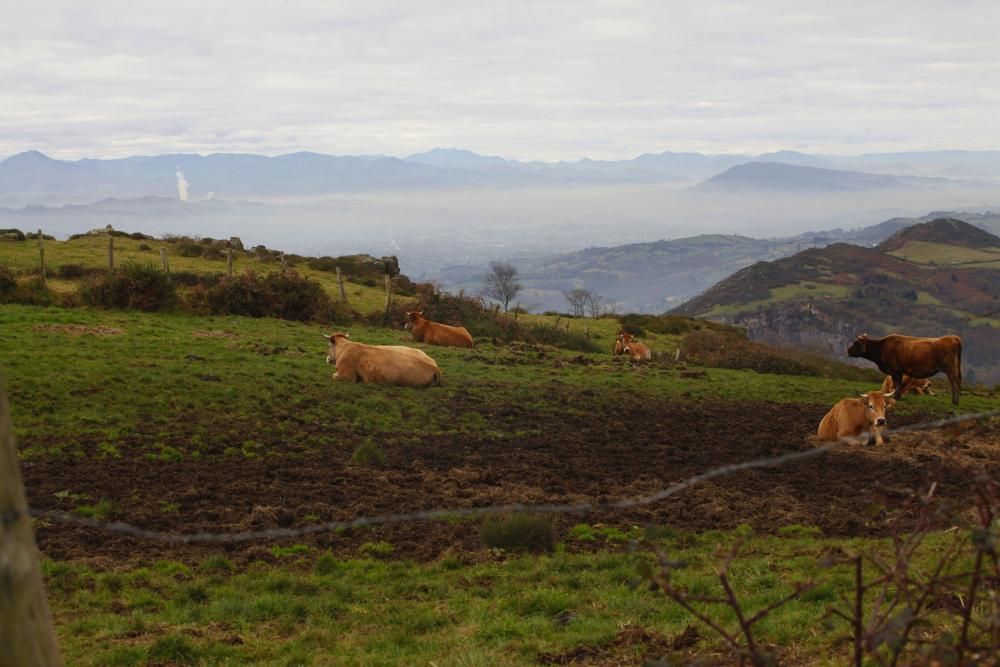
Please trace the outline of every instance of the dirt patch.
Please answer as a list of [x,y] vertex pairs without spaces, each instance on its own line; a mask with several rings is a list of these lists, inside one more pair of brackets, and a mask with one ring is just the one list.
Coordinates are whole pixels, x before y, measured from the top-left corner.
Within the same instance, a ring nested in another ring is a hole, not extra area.
[[[292,429],[276,416],[244,424],[220,421],[212,414],[179,414],[167,443],[158,427],[145,434],[139,425],[117,459],[35,459],[22,464],[29,499],[33,507],[73,511],[80,497],[111,502],[111,518],[167,533],[228,533],[267,528],[297,527],[327,521],[442,508],[466,508],[502,504],[590,503],[645,496],[714,467],[816,447],[810,437],[827,407],[762,403],[635,400],[611,405],[568,390],[564,404],[593,407],[584,413],[537,411],[458,398],[440,406],[457,417],[473,408],[498,430],[517,425],[529,434],[516,438],[462,433],[438,437],[386,434],[372,437],[388,457],[384,466],[353,465],[351,452],[369,437],[347,424],[295,423]],[[655,503],[629,509],[555,516],[557,536],[581,521],[626,527],[653,524],[684,530],[730,529],[745,524],[771,534],[788,525],[819,526],[827,536],[883,535],[883,524],[869,512],[872,499],[892,503],[934,474],[941,495],[964,500],[970,466],[1000,474],[1000,429],[996,421],[954,433],[898,434],[884,447],[851,446],[779,467],[758,469],[708,480]],[[393,546],[392,556],[425,561],[447,556],[474,561],[489,553],[481,542],[478,520],[386,524],[284,540],[355,557],[364,542],[385,541]],[[37,534],[41,551],[56,560],[106,558],[119,562],[168,558],[196,560],[221,551],[237,563],[269,558],[273,542],[216,545],[168,545],[42,521]],[[170,445],[187,452],[192,431],[201,433],[209,421],[218,429],[198,460],[154,460],[148,457],[153,445]],[[246,456],[240,448],[251,431],[265,456]],[[604,542],[568,541],[568,550],[603,549]],[[920,416],[894,419],[895,426],[920,420]]]
[[224,338],[233,339],[237,338],[237,335],[231,332],[220,330],[196,330],[192,332],[193,337],[204,338]]
[[669,641],[657,633],[634,625],[626,625],[609,641],[596,645],[585,644],[561,653],[543,653],[538,656],[538,663],[545,665],[585,665],[593,667],[622,667],[642,664],[647,660],[657,659],[668,652],[680,648],[688,648],[697,642],[698,634],[694,626],[689,626],[675,641]]
[[105,326],[93,326],[62,324],[40,324],[32,327],[33,331],[45,331],[63,333],[75,337],[84,335],[107,336],[121,335],[126,332],[120,328]]

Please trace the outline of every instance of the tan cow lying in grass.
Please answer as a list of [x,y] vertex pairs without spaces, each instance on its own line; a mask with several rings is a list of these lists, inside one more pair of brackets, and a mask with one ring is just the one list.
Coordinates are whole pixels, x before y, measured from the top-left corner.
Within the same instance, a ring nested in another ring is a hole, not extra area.
[[[925,378],[921,379],[912,378],[907,375],[903,375],[903,386],[899,396],[903,396],[909,393],[920,395],[936,395],[931,388],[931,381]],[[882,392],[887,395],[893,394],[895,388],[892,376],[886,374],[882,387]]]
[[422,311],[407,312],[406,328],[410,329],[413,340],[433,345],[448,346],[467,348],[473,348],[473,338],[467,329],[463,327],[437,323],[423,317]]
[[628,354],[633,361],[647,360],[651,359],[651,351],[649,347],[628,333],[622,332],[617,337],[614,354]]
[[896,402],[881,391],[872,391],[865,394],[860,394],[860,398],[845,398],[835,404],[822,420],[817,431],[818,437],[824,441],[834,441],[847,437],[856,437],[867,431],[869,435],[867,444],[876,444],[880,446],[888,441],[888,437],[883,437],[881,430],[886,428],[886,410]]
[[333,379],[355,382],[388,384],[415,387],[424,387],[440,384],[442,375],[435,361],[421,350],[403,346],[370,345],[349,341],[348,334],[334,333],[329,336],[324,336],[329,342],[330,347],[326,362],[335,364],[336,368]]

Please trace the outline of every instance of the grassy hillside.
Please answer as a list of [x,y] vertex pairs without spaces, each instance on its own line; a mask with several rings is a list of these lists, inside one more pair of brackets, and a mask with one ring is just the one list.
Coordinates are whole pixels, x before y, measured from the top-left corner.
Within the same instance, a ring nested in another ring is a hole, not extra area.
[[[101,233],[64,241],[46,240],[44,244],[47,270],[51,278],[49,282],[52,289],[65,293],[75,291],[79,285],[77,280],[61,280],[57,277],[60,266],[79,265],[90,268],[107,268],[108,237]],[[127,262],[150,263],[160,267],[160,248],[166,248],[170,270],[203,273],[223,273],[228,269],[224,255],[211,260],[203,256],[187,257],[181,255],[177,244],[156,240],[134,239],[117,235],[114,240],[116,266]],[[0,264],[19,271],[36,271],[39,266],[38,242],[34,238],[22,241],[0,238]],[[360,277],[346,274],[348,299],[351,307],[361,312],[372,312],[383,308],[385,303],[384,287],[380,284],[364,285]],[[279,268],[280,264],[275,257],[246,252],[234,252],[234,273],[250,270],[265,273]],[[335,272],[313,270],[303,262],[296,262],[294,267],[299,273],[321,283],[326,291],[335,299],[340,299]]]
[[702,316],[747,328],[751,338],[767,343],[809,347],[840,358],[852,337],[866,331],[874,335],[896,332],[930,337],[956,332],[966,340],[964,361],[974,380],[995,383],[1000,380],[1000,239],[962,221],[942,219],[903,229],[876,250],[841,244],[812,249],[772,262],[760,262],[731,276],[674,311],[685,316]]
[[[661,362],[635,365],[602,353],[587,354],[545,346],[480,342],[474,350],[425,348],[441,366],[445,384],[425,391],[332,382],[320,326],[279,320],[10,306],[0,307],[0,365],[11,399],[30,504],[175,533],[294,527],[322,521],[440,507],[576,502],[644,495],[713,466],[805,449],[819,419],[832,402],[868,386],[855,377],[779,375]],[[692,564],[677,581],[705,593],[713,590],[716,545],[747,539],[731,580],[756,610],[786,596],[795,582],[816,575],[817,563],[830,548],[888,550],[883,526],[870,518],[870,497],[885,485],[919,485],[942,444],[933,438],[899,435],[885,449],[854,447],[788,468],[752,471],[707,482],[656,504],[632,509],[556,516],[551,525],[553,550],[536,556],[488,543],[480,521],[463,519],[362,528],[281,541],[220,546],[166,545],[41,520],[36,523],[58,634],[68,664],[388,664],[525,665],[568,660],[589,650],[629,665],[668,652],[721,656],[719,640],[655,591],[627,586],[644,558],[625,549],[628,541],[655,525],[658,543]],[[819,623],[830,603],[850,585],[850,570],[833,568],[816,591],[781,609],[760,626],[758,636],[793,664],[838,664],[845,649],[831,647],[845,625]],[[890,418],[897,425],[951,413],[945,396],[905,399]],[[984,426],[968,432],[956,455],[967,464],[997,460],[997,439]],[[406,344],[404,332],[354,326],[351,337],[366,342]],[[996,409],[1000,395],[968,392],[962,410]],[[932,538],[918,570],[949,537],[943,533]],[[942,484],[941,496],[961,500],[964,487]],[[612,336],[611,322],[597,321],[594,336]],[[956,461],[949,461],[945,479],[960,479]]]

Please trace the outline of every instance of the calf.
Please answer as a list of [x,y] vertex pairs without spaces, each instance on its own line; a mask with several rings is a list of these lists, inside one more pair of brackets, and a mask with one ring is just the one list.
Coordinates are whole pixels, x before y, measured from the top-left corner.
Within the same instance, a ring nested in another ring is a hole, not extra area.
[[427,387],[441,382],[441,373],[435,361],[421,350],[404,346],[381,346],[358,343],[348,340],[348,334],[335,333],[325,337],[330,345],[326,363],[335,364],[336,370],[332,379],[362,383],[377,383],[416,387]]
[[473,348],[473,338],[466,328],[459,326],[453,326],[434,322],[423,317],[422,311],[407,312],[407,321],[404,326],[409,329],[413,340],[433,345],[448,346],[467,348]]
[[904,375],[917,379],[926,379],[942,371],[946,374],[951,385],[952,403],[958,405],[961,386],[961,365],[962,341],[959,336],[951,335],[935,338],[922,338],[891,334],[881,338],[869,338],[867,334],[861,334],[846,351],[849,356],[866,358],[874,362],[882,372],[891,376],[895,388],[893,398],[901,398]]
[[[907,375],[903,375],[903,386],[899,396],[903,396],[909,393],[920,395],[935,395],[931,388],[929,379],[917,379],[911,378]],[[887,375],[883,381],[882,392],[888,395],[894,393],[895,386],[891,376]]]
[[879,391],[873,391],[865,394],[860,394],[860,398],[845,398],[834,405],[821,421],[817,430],[818,437],[825,441],[836,441],[846,437],[856,437],[867,431],[869,436],[867,443],[881,445],[889,439],[883,436],[880,430],[886,428],[886,410],[894,404],[894,400]]

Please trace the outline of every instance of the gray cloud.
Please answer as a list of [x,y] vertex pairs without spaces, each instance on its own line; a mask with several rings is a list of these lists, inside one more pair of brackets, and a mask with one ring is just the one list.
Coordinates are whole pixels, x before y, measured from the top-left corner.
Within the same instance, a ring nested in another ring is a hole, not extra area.
[[996,110],[1000,107],[1000,45],[993,34],[1000,21],[1000,4],[992,2],[714,2],[327,3],[301,1],[225,3],[179,1],[168,3],[98,2],[3,3],[0,12],[0,156],[34,147],[58,157],[112,157],[138,153],[244,151],[272,154],[305,149],[333,153],[384,153],[402,155],[441,145],[525,159],[623,158],[647,151],[758,152],[785,148],[840,153],[883,150],[1000,147]]

